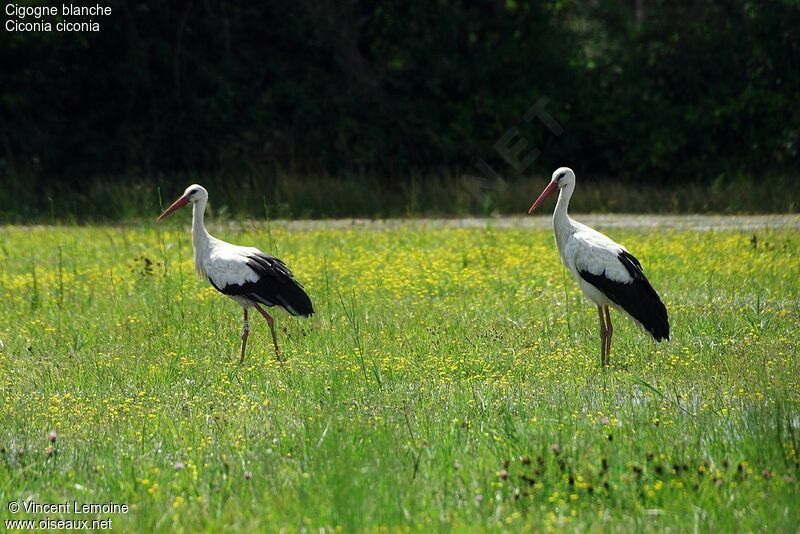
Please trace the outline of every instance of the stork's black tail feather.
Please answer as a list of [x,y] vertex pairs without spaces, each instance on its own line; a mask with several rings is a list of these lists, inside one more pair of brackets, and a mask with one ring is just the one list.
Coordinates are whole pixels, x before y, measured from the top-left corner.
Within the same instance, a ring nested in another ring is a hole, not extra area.
[[302,285],[297,282],[292,278],[285,286],[281,292],[277,295],[278,303],[286,309],[291,315],[308,317],[313,315],[314,311],[312,301],[305,291]]
[[619,260],[633,278],[632,282],[624,283],[611,280],[602,274],[595,275],[587,271],[580,271],[580,276],[604,293],[611,300],[642,325],[653,337],[656,341],[669,340],[669,325],[668,314],[665,306],[643,273],[641,265],[636,258],[627,252],[623,251],[618,256]]
[[295,280],[293,274],[289,269],[280,259],[261,253],[249,257],[248,264],[259,276],[259,281],[252,296],[268,305],[280,305],[289,313],[294,316],[311,316],[314,312],[312,302],[301,284]]
[[649,331],[656,341],[669,340],[669,322],[666,307],[644,274],[640,262],[632,255],[625,250],[617,256],[634,279],[633,284],[636,288],[637,297],[630,305],[630,311],[627,306],[622,307]]
[[649,296],[640,300],[631,307],[623,307],[624,310],[643,325],[646,330],[651,334],[656,341],[669,340],[669,326],[667,309],[654,290]]

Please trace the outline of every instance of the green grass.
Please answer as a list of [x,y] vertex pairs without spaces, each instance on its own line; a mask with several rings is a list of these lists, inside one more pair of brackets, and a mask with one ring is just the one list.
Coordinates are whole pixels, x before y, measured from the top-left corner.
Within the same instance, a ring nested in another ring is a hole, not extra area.
[[[138,176],[83,180],[81,186],[50,186],[38,184],[35,178],[13,177],[5,194],[0,196],[0,223],[79,223],[131,221],[152,216],[153,207],[160,201],[167,204],[193,182],[203,184],[210,192],[210,208],[218,218],[331,218],[354,217],[368,218],[518,214],[525,212],[551,178],[547,172],[523,178],[508,178],[503,182],[464,179],[464,173],[450,172],[433,175],[409,175],[392,180],[366,174],[353,174],[337,177],[281,172],[275,174],[256,172],[249,176],[217,174],[193,174],[152,179]],[[635,182],[578,173],[578,192],[570,203],[574,212],[623,213],[797,213],[800,209],[800,180],[793,176],[771,174],[768,187],[764,180],[750,177],[720,177],[715,180],[700,180],[684,183]],[[481,175],[477,169],[466,169],[466,174]]]
[[800,521],[800,357],[800,237],[796,229],[710,232],[627,228],[606,230],[635,253],[670,310],[672,341],[658,345],[616,313],[611,370],[600,371],[597,314],[559,264],[551,232],[542,229],[458,228],[432,223],[375,227],[212,226],[219,237],[276,253],[293,268],[315,302],[317,314],[307,322],[276,313],[286,360],[282,367],[273,358],[267,324],[254,319],[246,364],[238,365],[241,308],[194,278],[186,214],[165,226],[0,227],[0,447],[0,518],[43,518],[46,514],[9,514],[8,501],[127,503],[131,511],[112,516],[114,529],[176,531],[343,529],[479,530],[564,529],[795,531]]

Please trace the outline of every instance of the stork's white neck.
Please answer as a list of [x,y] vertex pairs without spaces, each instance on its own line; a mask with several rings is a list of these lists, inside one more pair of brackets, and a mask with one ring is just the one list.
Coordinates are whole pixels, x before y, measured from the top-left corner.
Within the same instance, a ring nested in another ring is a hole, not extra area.
[[207,201],[203,198],[193,204],[192,239],[195,263],[195,272],[201,277],[205,276],[204,263],[209,254],[209,245],[212,238],[204,226],[204,214]]
[[553,215],[553,227],[559,251],[562,251],[565,243],[568,237],[573,231],[574,227],[572,219],[568,216],[568,207],[570,199],[574,191],[575,184],[573,183],[564,187],[560,190],[559,195]]

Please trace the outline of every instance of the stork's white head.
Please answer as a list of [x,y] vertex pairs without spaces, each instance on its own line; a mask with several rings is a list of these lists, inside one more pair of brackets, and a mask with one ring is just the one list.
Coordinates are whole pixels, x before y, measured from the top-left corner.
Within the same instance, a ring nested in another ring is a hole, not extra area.
[[208,200],[208,193],[206,189],[202,186],[198,184],[193,184],[188,186],[184,192],[183,196],[187,198],[188,202],[194,203],[200,200]]
[[557,188],[561,189],[570,185],[575,185],[575,174],[571,168],[565,167],[561,167],[554,171],[551,178],[551,183],[555,183]]
[[206,201],[208,198],[208,193],[205,188],[198,184],[192,184],[184,191],[183,195],[174,202],[158,217],[157,221],[160,221],[178,209],[189,203],[195,203],[199,201]]
[[529,210],[529,214],[533,212],[543,201],[557,190],[560,190],[566,187],[574,186],[575,182],[575,173],[569,167],[561,167],[552,173],[551,181],[538,197]]

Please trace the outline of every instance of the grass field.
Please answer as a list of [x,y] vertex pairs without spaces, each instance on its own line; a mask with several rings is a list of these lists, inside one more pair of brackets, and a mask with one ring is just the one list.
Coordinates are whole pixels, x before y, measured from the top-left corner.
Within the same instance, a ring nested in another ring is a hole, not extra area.
[[[162,177],[158,182],[139,175],[81,180],[81,186],[67,185],[47,187],[34,177],[15,176],[0,198],[0,224],[31,223],[101,224],[111,221],[151,218],[154,205],[177,197],[184,190],[181,184],[202,183],[209,191],[212,199],[206,213],[214,212],[216,219],[275,218],[306,219],[354,217],[383,218],[517,214],[526,209],[550,179],[549,172],[538,176],[494,181],[486,179],[476,167],[463,173],[451,172],[429,176],[417,175],[392,180],[372,175],[350,175],[342,177],[316,176],[295,172],[281,172],[276,176],[261,174],[232,178],[228,173]],[[577,213],[722,213],[726,214],[793,213],[800,211],[800,179],[792,175],[769,174],[769,187],[764,187],[764,179],[721,177],[711,181],[697,180],[679,184],[669,181],[661,184],[646,180],[633,182],[589,174],[579,174],[580,193],[571,200],[571,209]]]
[[113,529],[210,531],[225,529],[381,531],[568,529],[795,531],[800,523],[800,235],[796,217],[788,228],[702,231],[682,228],[598,226],[635,253],[669,308],[673,341],[658,345],[616,313],[612,369],[600,371],[597,314],[559,263],[552,234],[542,223],[531,229],[491,223],[466,227],[430,222],[387,225],[228,225],[210,229],[223,239],[257,246],[286,260],[313,298],[318,313],[306,322],[276,313],[286,363],[275,362],[266,323],[254,320],[245,366],[238,365],[241,308],[194,277],[187,214],[159,227],[150,223],[116,227],[0,227],[0,458],[0,518],[60,518],[60,513],[9,513],[9,502],[126,503],[128,513],[89,515],[113,520]]

